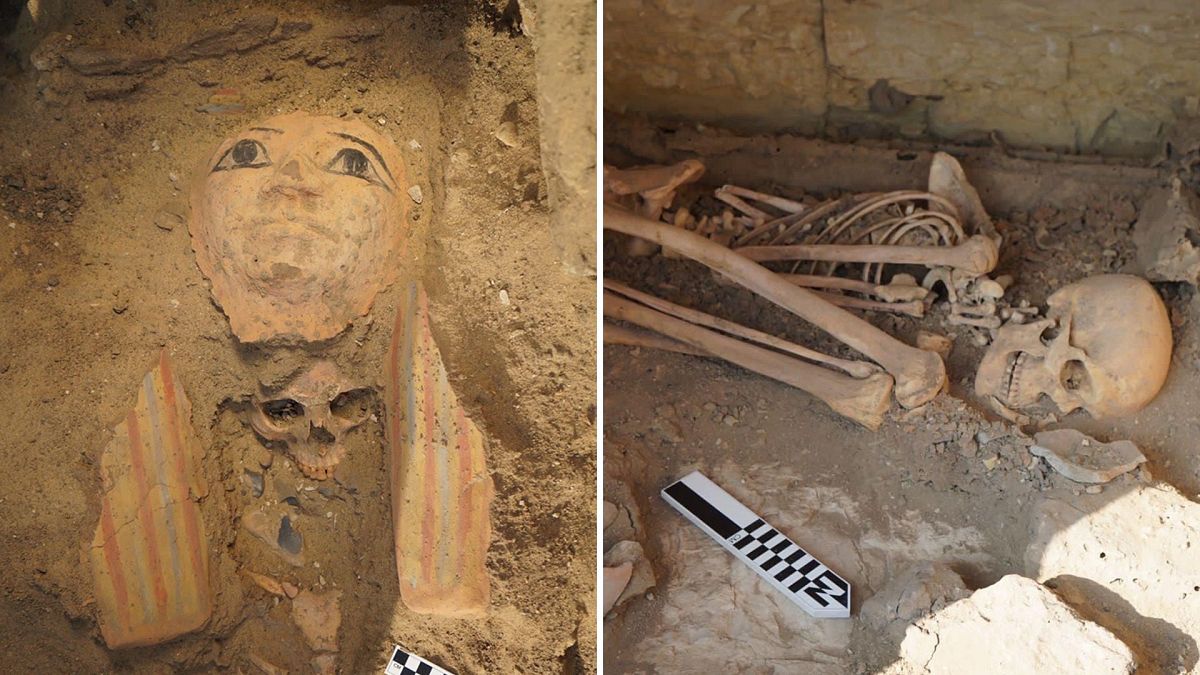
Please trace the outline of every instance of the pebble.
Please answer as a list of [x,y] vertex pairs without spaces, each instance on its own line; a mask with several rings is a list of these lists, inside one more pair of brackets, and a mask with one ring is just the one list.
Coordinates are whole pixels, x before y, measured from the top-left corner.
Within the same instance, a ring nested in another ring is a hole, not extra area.
[[273,462],[273,455],[270,450],[260,445],[254,450],[255,459],[256,463],[263,468],[269,468]]
[[60,282],[59,278],[56,276],[50,276],[47,281],[47,285],[52,288],[58,286]]
[[509,294],[508,294],[507,290],[501,289],[499,292],[499,300],[501,304],[506,306],[510,304]]
[[243,482],[247,484],[251,489],[254,497],[261,497],[264,490],[264,479],[261,473],[251,471],[246,469],[243,474]]
[[288,516],[284,516],[281,520],[277,542],[281,549],[293,554],[299,554],[302,547],[302,538],[299,532],[294,529]]
[[408,194],[415,204],[421,204],[423,200],[423,195],[420,186],[414,185],[408,189]]

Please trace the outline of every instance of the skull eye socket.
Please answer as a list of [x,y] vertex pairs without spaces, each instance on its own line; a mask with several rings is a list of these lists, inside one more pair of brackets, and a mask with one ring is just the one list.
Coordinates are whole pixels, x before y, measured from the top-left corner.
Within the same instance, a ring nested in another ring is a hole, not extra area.
[[276,421],[287,421],[304,415],[304,408],[299,402],[292,399],[279,399],[264,403],[262,407],[264,414]]
[[362,420],[369,414],[370,400],[370,391],[366,389],[356,389],[339,393],[330,403],[330,411],[334,416],[348,420]]
[[1064,365],[1060,375],[1060,382],[1063,388],[1070,391],[1076,391],[1087,387],[1091,381],[1085,365],[1082,361],[1076,360],[1070,360]]

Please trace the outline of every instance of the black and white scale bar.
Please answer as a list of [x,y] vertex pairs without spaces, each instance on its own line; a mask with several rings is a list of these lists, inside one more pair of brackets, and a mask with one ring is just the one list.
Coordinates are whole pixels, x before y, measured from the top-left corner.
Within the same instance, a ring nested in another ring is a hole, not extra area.
[[850,614],[850,584],[828,568],[702,474],[696,470],[661,491],[663,498],[693,523],[719,542],[723,547],[750,567],[769,583],[814,617],[823,618],[848,618]]
[[441,668],[422,658],[406,651],[400,647],[396,645],[385,671],[385,675],[455,675],[448,670]]

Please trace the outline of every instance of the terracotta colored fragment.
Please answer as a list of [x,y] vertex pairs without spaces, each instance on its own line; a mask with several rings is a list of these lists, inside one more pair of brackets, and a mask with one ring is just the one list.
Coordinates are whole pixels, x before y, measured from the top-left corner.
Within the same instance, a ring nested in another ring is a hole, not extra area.
[[154,368],[143,379],[136,405],[114,429],[114,436],[101,457],[102,490],[100,519],[89,551],[102,636],[110,649],[160,643],[203,626],[212,612],[207,541],[197,501],[208,492],[197,470],[202,452],[190,424],[190,404],[164,350]]
[[317,116],[299,112],[260,121],[222,142],[198,174],[192,190],[189,229],[199,268],[211,283],[212,296],[228,317],[234,334],[243,342],[324,340],[339,334],[352,320],[367,313],[377,293],[392,282],[407,233],[408,186],[403,159],[392,141],[358,120]]
[[261,588],[274,595],[279,596],[284,596],[285,592],[283,586],[279,581],[265,575],[246,570],[243,570],[245,574]]
[[316,651],[331,652],[338,652],[337,637],[341,617],[339,607],[340,591],[335,590],[322,593],[303,591],[293,600],[292,609],[293,620],[300,629],[311,648]]
[[[282,509],[274,509],[269,513],[260,509],[251,509],[242,515],[240,521],[244,529],[266,545],[288,563],[294,566],[304,566],[304,557],[301,550],[287,550],[281,544],[280,533],[284,531],[283,521],[286,511]],[[295,528],[289,519],[289,530],[296,533]]]
[[486,556],[491,537],[490,506],[494,488],[486,466],[485,441],[479,429],[467,416],[447,379],[447,373],[430,330],[428,300],[423,290],[413,284],[397,317],[389,358],[387,381],[387,416],[391,463],[391,488],[396,557],[402,601],[415,612],[448,615],[478,614],[487,609],[490,595]]

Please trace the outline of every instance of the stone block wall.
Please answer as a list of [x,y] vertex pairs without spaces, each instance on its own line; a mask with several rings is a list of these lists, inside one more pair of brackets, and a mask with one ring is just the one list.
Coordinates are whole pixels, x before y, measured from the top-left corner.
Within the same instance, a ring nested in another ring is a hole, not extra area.
[[899,137],[973,143],[991,140],[1018,147],[1125,156],[1153,156],[1165,141],[1196,127],[1200,114],[1200,5],[1190,0],[1096,0],[1090,3],[1013,1],[965,2],[950,0],[774,0],[742,4],[708,0],[606,0],[604,7],[605,106],[611,110],[718,124],[742,131],[787,131],[838,138]]

